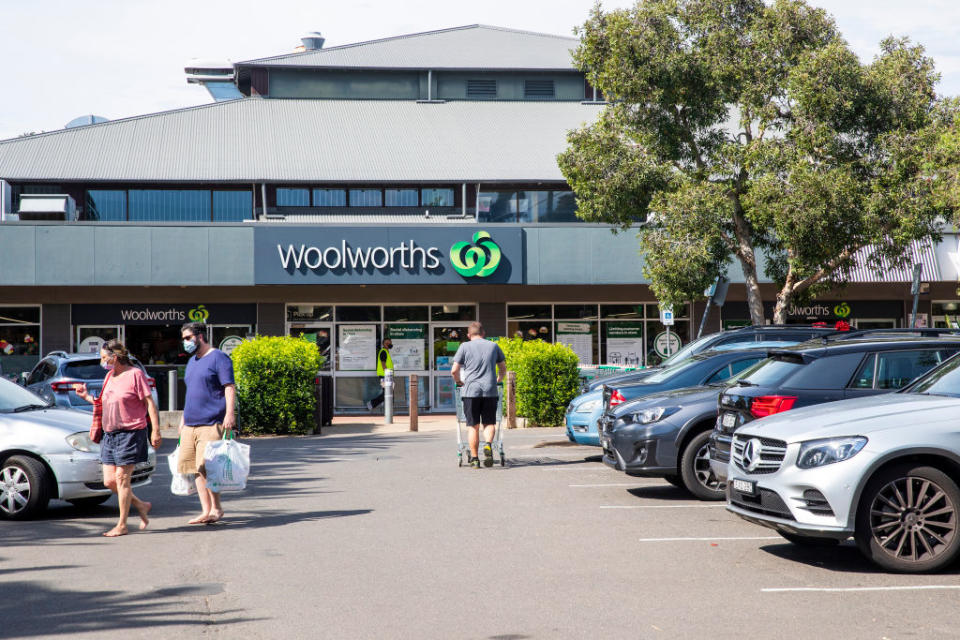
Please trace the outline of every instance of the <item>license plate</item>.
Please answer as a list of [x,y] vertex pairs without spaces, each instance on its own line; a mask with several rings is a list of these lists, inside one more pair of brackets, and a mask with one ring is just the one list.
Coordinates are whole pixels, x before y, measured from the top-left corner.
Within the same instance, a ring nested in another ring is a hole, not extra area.
[[722,426],[725,428],[731,428],[735,426],[737,421],[737,415],[734,413],[725,413],[722,418]]
[[733,489],[742,493],[751,495],[755,494],[756,490],[755,482],[741,479],[732,479],[732,485]]

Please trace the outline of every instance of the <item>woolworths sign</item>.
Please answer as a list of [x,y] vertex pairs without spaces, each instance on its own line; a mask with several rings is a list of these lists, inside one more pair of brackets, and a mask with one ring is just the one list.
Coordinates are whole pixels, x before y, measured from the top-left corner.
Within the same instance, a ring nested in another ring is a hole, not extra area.
[[523,232],[519,229],[477,229],[469,224],[437,227],[374,227],[336,228],[312,227],[256,228],[255,233],[255,284],[417,284],[523,283]]

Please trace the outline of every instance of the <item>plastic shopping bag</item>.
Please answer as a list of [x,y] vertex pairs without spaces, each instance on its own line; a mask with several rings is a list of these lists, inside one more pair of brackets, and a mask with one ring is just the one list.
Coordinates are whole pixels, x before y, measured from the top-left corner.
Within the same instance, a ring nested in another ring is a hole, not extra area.
[[216,493],[240,491],[245,489],[250,467],[249,445],[227,438],[207,443],[204,455],[204,465],[206,472],[207,487]]
[[177,447],[168,457],[168,463],[172,477],[171,484],[171,491],[174,495],[183,496],[188,496],[196,493],[195,478],[195,474],[182,474],[178,473],[178,460],[180,447],[178,443]]

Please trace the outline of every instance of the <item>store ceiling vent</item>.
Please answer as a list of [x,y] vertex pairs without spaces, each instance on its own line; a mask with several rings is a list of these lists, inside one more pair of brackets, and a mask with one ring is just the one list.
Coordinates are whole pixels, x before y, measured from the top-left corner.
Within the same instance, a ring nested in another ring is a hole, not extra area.
[[555,96],[555,88],[553,80],[526,80],[524,83],[524,97],[527,99],[553,99]]

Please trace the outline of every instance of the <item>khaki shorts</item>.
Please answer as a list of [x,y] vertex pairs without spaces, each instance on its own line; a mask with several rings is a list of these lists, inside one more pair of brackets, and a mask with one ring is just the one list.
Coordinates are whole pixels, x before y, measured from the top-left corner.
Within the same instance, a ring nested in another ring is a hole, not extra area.
[[184,426],[181,432],[178,461],[178,473],[183,474],[199,474],[205,478],[205,470],[203,466],[205,447],[208,442],[220,440],[224,432],[222,424],[199,426]]

